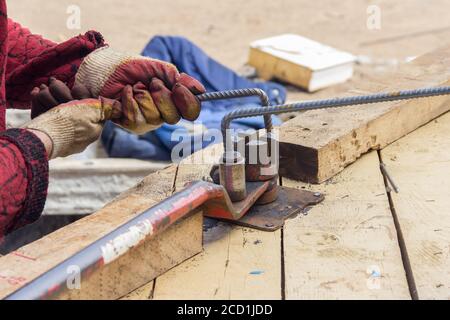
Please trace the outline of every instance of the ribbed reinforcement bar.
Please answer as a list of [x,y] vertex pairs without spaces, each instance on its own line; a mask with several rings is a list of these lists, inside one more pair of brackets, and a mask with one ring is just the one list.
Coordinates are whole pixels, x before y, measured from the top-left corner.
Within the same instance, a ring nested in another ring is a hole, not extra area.
[[258,116],[264,116],[280,114],[290,112],[338,107],[385,102],[435,96],[450,94],[450,86],[443,86],[445,87],[424,88],[409,90],[397,91],[380,93],[368,95],[346,97],[299,102],[275,106],[271,106],[264,108],[245,108],[237,109],[231,112],[224,117],[221,125],[225,148],[232,146],[230,139],[227,134],[231,121],[237,119]]
[[[261,105],[266,108],[270,103],[268,95],[261,89],[257,88],[247,88],[245,89],[241,89],[222,91],[214,92],[210,92],[199,95],[196,97],[202,102],[207,101],[229,99],[255,96],[260,97]],[[272,121],[270,115],[264,115],[265,127],[267,131],[272,131]]]

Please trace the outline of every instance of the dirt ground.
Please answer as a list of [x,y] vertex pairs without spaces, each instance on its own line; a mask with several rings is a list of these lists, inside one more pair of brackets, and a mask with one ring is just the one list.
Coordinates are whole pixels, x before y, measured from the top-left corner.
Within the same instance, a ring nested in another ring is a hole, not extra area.
[[[139,53],[151,37],[158,34],[167,35],[181,35],[191,39],[217,60],[237,71],[244,65],[247,59],[249,43],[254,40],[284,33],[296,33],[352,53],[361,57],[352,81],[320,91],[312,95],[290,88],[289,100],[309,99],[319,97],[331,97],[352,88],[352,84],[387,68],[394,68],[407,59],[424,53],[448,42],[450,38],[450,0],[347,0],[281,0],[275,1],[245,0],[210,1],[202,0],[143,1],[121,0],[9,0],[9,16],[33,30],[55,41],[62,41],[74,35],[92,29],[100,31],[111,45],[120,50]],[[81,11],[81,30],[71,30],[66,27],[69,5],[78,5]],[[381,10],[381,29],[371,31],[367,26],[368,15],[367,10],[369,5],[377,5]]]

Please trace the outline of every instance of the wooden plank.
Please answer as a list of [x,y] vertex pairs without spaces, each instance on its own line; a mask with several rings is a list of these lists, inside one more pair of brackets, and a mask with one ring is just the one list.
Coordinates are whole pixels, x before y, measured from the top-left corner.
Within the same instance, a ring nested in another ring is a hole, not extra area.
[[[201,254],[196,256],[157,278],[153,299],[281,299],[281,242],[280,231],[270,233],[219,223],[218,225],[204,232],[204,250]],[[219,159],[222,153],[223,145],[215,145],[195,154],[180,163],[176,181],[177,190],[182,188],[186,182],[197,180],[209,175],[212,164]],[[197,162],[194,162],[192,157],[197,157]]]
[[291,84],[296,85],[303,89],[308,90],[312,74],[312,70],[305,67],[280,58],[266,52],[258,48],[250,47],[249,53],[248,64],[257,70],[258,77],[267,81],[275,78]]
[[280,254],[281,244],[280,231],[272,233],[257,231],[250,229],[232,226],[222,223],[204,233],[204,252],[183,263],[157,278],[153,299],[281,299],[281,258]]
[[[382,148],[442,114],[450,109],[450,95],[414,100],[331,109],[308,111],[285,123],[281,128],[280,132],[281,172],[283,176],[314,183],[321,183],[339,172],[369,150]],[[450,45],[418,58],[411,63],[400,67],[398,71],[375,78],[365,78],[363,82],[347,95],[363,94],[431,86],[450,85]]]
[[324,202],[312,208],[307,215],[301,215],[286,222],[284,230],[285,291],[286,299],[409,299],[410,297],[397,239],[395,226],[393,222],[376,152],[372,152],[362,158],[326,184],[314,187],[283,178],[283,185],[293,187],[310,189],[326,193]]
[[392,194],[393,203],[405,241],[419,298],[424,299],[450,299],[450,156],[450,141],[449,137],[450,119],[450,113],[447,113],[434,121],[386,148],[382,152],[382,157],[387,166],[389,172],[400,189],[400,194]]
[[[18,288],[54,266],[127,221],[139,213],[171,195],[177,168],[175,166],[150,175],[136,186],[96,213],[67,226],[0,259],[0,297],[4,297]],[[192,218],[183,220],[178,224],[171,227],[158,238],[152,239],[131,250],[125,255],[104,268],[99,274],[95,274],[82,283],[82,293],[73,293],[65,298],[75,298],[82,297],[110,299],[118,298],[152,280],[155,276],[172,267],[176,264],[201,251],[202,225],[201,214],[196,214]],[[86,293],[83,287],[91,288],[96,287],[90,293]],[[164,237],[175,242],[163,241]],[[160,260],[162,265],[157,265]]]
[[248,65],[254,67],[259,77],[268,80],[274,78],[279,80],[299,87],[307,91],[312,92],[344,82],[348,80],[352,77],[355,57],[349,53],[341,51],[310,39],[294,34],[282,34],[277,36],[260,39],[250,43]]

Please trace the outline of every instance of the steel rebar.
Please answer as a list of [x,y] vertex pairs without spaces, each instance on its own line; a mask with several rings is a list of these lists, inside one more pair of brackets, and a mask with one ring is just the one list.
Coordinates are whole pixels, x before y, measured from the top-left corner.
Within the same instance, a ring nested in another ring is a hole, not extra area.
[[[223,91],[214,92],[210,92],[199,95],[196,97],[202,102],[207,101],[229,99],[240,98],[245,97],[258,96],[260,99],[262,107],[268,107],[270,103],[269,97],[262,89],[256,88],[247,88],[243,89],[239,89]],[[264,115],[264,119],[265,127],[267,131],[271,131],[272,127],[272,122],[271,115]]]
[[228,142],[227,132],[230,126],[231,121],[237,119],[258,116],[263,116],[280,114],[290,112],[319,109],[348,106],[353,105],[369,104],[383,102],[435,96],[450,94],[450,86],[434,87],[380,93],[368,95],[356,96],[317,100],[298,102],[275,106],[269,106],[265,108],[245,108],[237,109],[227,114],[222,120],[221,126],[225,149],[233,144]]

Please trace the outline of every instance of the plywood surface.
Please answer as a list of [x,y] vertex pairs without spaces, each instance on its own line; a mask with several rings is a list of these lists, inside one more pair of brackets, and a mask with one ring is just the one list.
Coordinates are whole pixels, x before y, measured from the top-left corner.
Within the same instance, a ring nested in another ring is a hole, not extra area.
[[[326,184],[312,187],[313,190],[326,193],[324,202],[312,208],[307,215],[300,215],[296,218],[287,221],[284,228],[285,291],[287,299],[406,299],[410,298],[397,239],[395,226],[392,219],[376,152],[371,152],[349,167]],[[284,186],[312,188],[308,185],[283,179]]]

